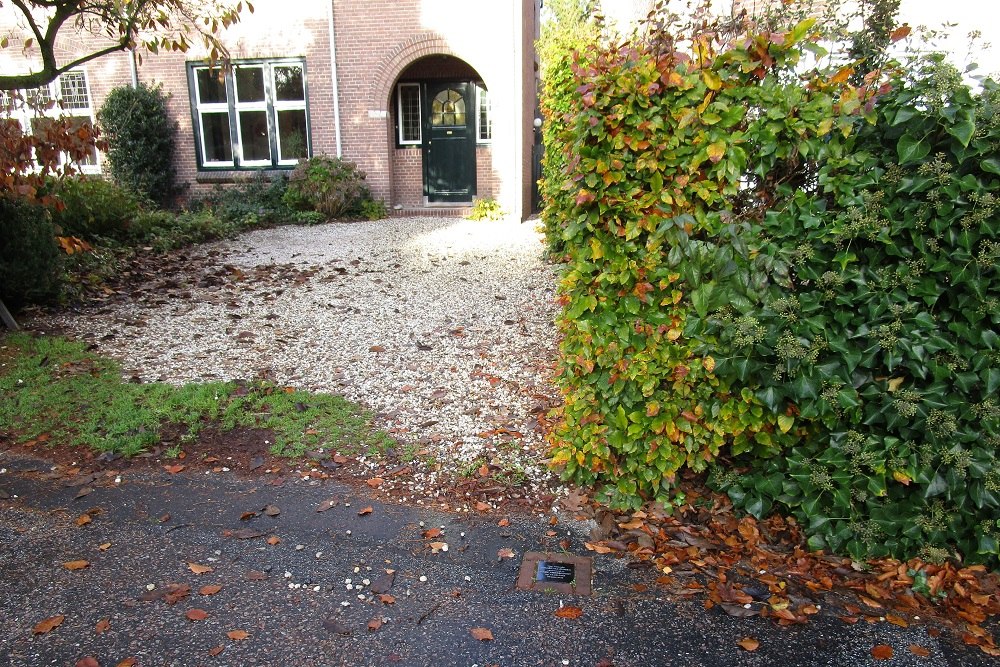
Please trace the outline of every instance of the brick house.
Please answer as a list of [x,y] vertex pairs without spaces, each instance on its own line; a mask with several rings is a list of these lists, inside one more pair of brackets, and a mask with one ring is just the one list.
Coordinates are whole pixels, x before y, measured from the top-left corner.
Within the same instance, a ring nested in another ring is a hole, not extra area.
[[[114,53],[65,74],[46,88],[32,93],[61,100],[62,112],[89,121],[111,89],[139,81],[163,86],[170,114],[178,124],[176,165],[179,182],[192,194],[260,172],[271,173],[292,169],[300,157],[337,154],[360,165],[374,194],[399,214],[454,213],[479,197],[493,197],[508,212],[522,219],[530,215],[534,182],[532,167],[537,67],[534,49],[541,3],[536,0],[256,0],[255,10],[222,34],[234,64],[229,73],[209,69],[205,52],[142,54],[141,63],[130,53]],[[0,49],[0,68],[21,71],[34,50]],[[9,35],[13,44],[25,29],[17,25],[10,4],[0,7],[0,35]],[[86,33],[60,40],[58,48],[68,56],[95,44],[96,37]],[[101,155],[94,155],[83,171],[100,173]],[[24,126],[39,121],[24,117]]]

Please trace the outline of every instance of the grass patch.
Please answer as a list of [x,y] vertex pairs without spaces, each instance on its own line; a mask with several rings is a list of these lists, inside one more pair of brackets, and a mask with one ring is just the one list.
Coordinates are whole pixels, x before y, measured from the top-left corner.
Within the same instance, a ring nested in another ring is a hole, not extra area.
[[0,340],[0,430],[12,433],[18,442],[45,439],[51,446],[72,445],[85,446],[101,452],[112,451],[132,456],[159,444],[161,429],[167,425],[185,425],[187,438],[193,440],[209,424],[225,431],[240,427],[268,429],[276,435],[271,450],[275,455],[296,457],[309,450],[332,449],[348,454],[378,454],[397,444],[385,433],[372,427],[371,414],[340,396],[308,393],[262,381],[197,383],[178,386],[161,383],[138,384],[122,382],[119,364],[90,352],[83,344],[56,337],[40,337],[17,332]]

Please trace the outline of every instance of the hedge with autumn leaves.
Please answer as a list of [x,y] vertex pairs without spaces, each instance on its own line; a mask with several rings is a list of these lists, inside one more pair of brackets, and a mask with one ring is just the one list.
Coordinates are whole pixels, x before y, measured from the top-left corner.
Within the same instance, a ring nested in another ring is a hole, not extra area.
[[863,557],[891,555],[939,560],[953,555],[997,566],[1000,549],[1000,402],[1000,237],[995,193],[1000,182],[1000,86],[988,80],[973,94],[955,69],[937,57],[858,78],[850,65],[802,74],[804,53],[821,51],[808,20],[780,33],[745,33],[724,41],[719,31],[696,34],[686,50],[664,35],[578,54],[574,67],[572,107],[562,119],[566,168],[559,188],[547,183],[548,234],[559,234],[569,260],[561,282],[559,385],[564,396],[550,436],[554,461],[573,482],[598,486],[614,505],[634,507],[648,498],[670,502],[680,470],[710,471],[709,483],[757,518],[775,510],[793,514],[805,526],[811,546]]

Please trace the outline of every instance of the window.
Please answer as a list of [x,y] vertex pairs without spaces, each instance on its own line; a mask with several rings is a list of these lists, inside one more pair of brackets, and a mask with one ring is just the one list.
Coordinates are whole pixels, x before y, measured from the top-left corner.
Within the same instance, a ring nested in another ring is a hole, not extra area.
[[[92,126],[94,115],[85,70],[75,70],[64,73],[51,83],[38,87],[21,91],[19,96],[4,92],[0,100],[0,115],[13,120],[23,131],[27,130],[34,134],[41,134],[60,117],[66,121],[70,130]],[[99,156],[96,148],[91,148],[88,157],[72,166],[84,173],[95,174],[100,173]],[[66,164],[67,157],[64,153],[60,158],[60,164]]]
[[466,105],[464,97],[457,89],[445,89],[438,93],[431,102],[431,108],[430,121],[432,126],[461,126],[466,125]]
[[210,168],[251,168],[291,166],[309,155],[309,131],[304,63],[300,61],[236,62],[229,73],[205,66],[193,66],[190,79],[199,151],[199,166]]
[[398,85],[397,99],[398,143],[402,145],[416,145],[422,143],[420,84],[414,83],[406,83]]
[[492,139],[492,114],[490,98],[487,90],[482,83],[476,83],[477,128],[477,143],[489,143]]

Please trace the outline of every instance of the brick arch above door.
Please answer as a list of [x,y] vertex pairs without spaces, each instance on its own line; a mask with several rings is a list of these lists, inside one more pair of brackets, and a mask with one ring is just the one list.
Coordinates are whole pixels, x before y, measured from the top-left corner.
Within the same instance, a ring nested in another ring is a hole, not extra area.
[[405,40],[387,54],[374,69],[368,102],[370,109],[385,109],[389,102],[395,82],[404,69],[420,58],[432,55],[448,55],[462,60],[481,73],[483,71],[474,60],[456,52],[451,48],[446,40],[435,33],[421,33]]

